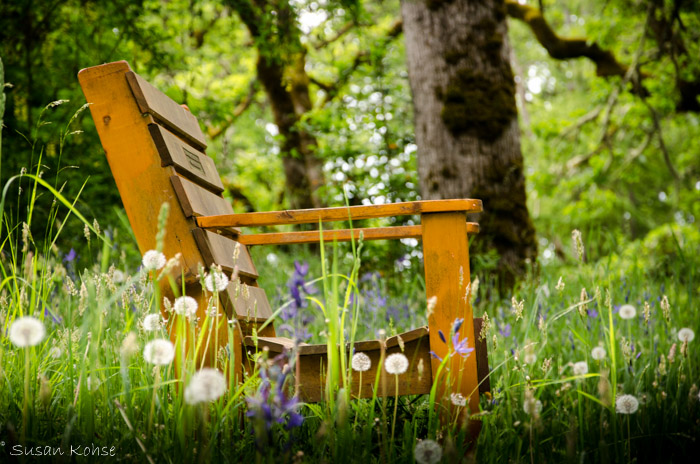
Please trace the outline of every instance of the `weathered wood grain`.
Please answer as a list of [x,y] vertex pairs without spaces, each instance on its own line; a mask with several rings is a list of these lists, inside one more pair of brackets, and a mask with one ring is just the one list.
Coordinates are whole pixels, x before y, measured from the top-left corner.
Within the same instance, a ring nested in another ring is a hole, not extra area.
[[162,166],[174,166],[176,171],[180,174],[201,185],[215,193],[220,194],[224,189],[221,179],[217,171],[214,161],[208,156],[186,143],[164,128],[157,124],[149,124],[149,130],[151,134],[162,159]]
[[364,206],[341,207],[301,210],[292,210],[272,212],[260,212],[197,218],[197,224],[203,228],[208,228],[226,226],[242,227],[247,226],[265,226],[291,224],[301,224],[347,220],[350,218],[355,220],[406,215],[417,215],[425,213],[459,211],[471,213],[482,212],[482,205],[480,200],[468,199],[458,199],[454,200],[433,200]]
[[233,258],[236,242],[230,238],[212,232],[197,228],[193,228],[192,232],[201,252],[205,267],[208,269],[213,265],[221,266],[222,270],[229,274],[233,272],[235,266],[238,266],[238,270],[240,275],[254,279],[258,279],[258,273],[245,245],[239,244],[238,260],[235,263]]
[[[461,212],[423,214],[421,219],[423,228],[423,249],[426,286],[426,294],[428,298],[437,297],[437,302],[428,319],[429,326],[430,348],[442,359],[448,354],[449,346],[441,340],[437,331],[442,331],[449,343],[452,327],[458,317],[464,319],[459,331],[460,339],[468,337],[468,347],[475,348],[474,324],[472,312],[466,292],[467,285],[470,281],[469,257],[465,213]],[[466,356],[454,355],[449,360],[450,376],[443,370],[445,377],[437,380],[439,386],[437,400],[449,409],[454,408],[449,401],[450,393],[458,392],[468,399],[469,407],[473,413],[479,411],[477,363],[476,356]],[[433,357],[432,362],[433,377],[436,377],[440,361]]]
[[235,282],[231,282],[222,296],[227,312],[234,314],[231,310],[235,310],[235,313],[239,319],[244,319],[254,321],[265,321],[273,314],[265,292],[261,287],[249,286],[244,287]]
[[141,113],[151,114],[155,119],[182,137],[194,146],[202,151],[206,149],[206,142],[196,117],[180,105],[175,102],[136,73],[128,71],[125,76]]

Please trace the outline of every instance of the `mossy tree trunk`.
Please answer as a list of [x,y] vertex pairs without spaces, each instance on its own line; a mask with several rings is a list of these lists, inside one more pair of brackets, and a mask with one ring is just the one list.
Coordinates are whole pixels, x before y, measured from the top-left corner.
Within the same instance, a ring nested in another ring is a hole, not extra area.
[[527,209],[522,157],[515,99],[515,84],[509,60],[510,48],[507,37],[505,0],[402,0],[402,7],[409,76],[415,110],[416,142],[418,146],[418,172],[423,199],[478,198],[483,200],[485,210],[478,219],[481,226],[480,242],[497,250],[500,256],[499,267],[502,282],[509,286],[524,269],[528,260],[534,260],[537,251],[534,228]]
[[280,154],[283,162],[287,191],[291,208],[315,208],[323,206],[316,192],[318,188],[324,184],[322,161],[314,154],[317,143],[316,138],[299,124],[303,115],[311,111],[313,107],[309,94],[309,78],[305,70],[305,49],[300,40],[295,11],[287,0],[229,0],[228,3],[235,9],[250,32],[258,52],[257,75],[265,91],[272,110],[274,121],[278,127],[281,138]]

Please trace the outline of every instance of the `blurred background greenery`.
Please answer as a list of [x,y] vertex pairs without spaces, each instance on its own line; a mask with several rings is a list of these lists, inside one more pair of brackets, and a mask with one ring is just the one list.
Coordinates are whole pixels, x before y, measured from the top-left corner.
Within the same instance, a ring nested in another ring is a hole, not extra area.
[[[10,0],[0,4],[0,50],[7,84],[0,173],[2,186],[23,168],[42,172],[44,177],[74,199],[85,179],[89,179],[76,205],[88,217],[95,217],[135,259],[137,251],[121,209],[120,200],[90,116],[85,111],[71,125],[63,146],[60,140],[70,116],[85,103],[76,76],[79,69],[121,59],[176,100],[187,104],[200,121],[210,142],[208,154],[214,158],[237,211],[263,211],[297,206],[342,205],[346,194],[351,204],[405,201],[422,199],[416,165],[417,152],[399,1],[307,0],[118,0],[107,2],[88,0]],[[530,1],[506,2],[527,190],[527,206],[537,232],[538,257],[541,263],[571,262],[570,230],[580,228],[587,238],[586,260],[605,260],[664,274],[683,249],[698,249],[700,238],[696,222],[700,214],[700,110],[699,9],[697,2],[661,0]],[[591,59],[568,57],[534,33],[538,27],[517,17],[522,3],[532,8],[560,38],[581,37],[632,70],[628,75],[604,75]],[[294,133],[310,137],[310,153],[322,166],[324,184],[309,198],[304,198],[285,175],[286,158],[298,156],[286,143]],[[259,64],[259,55],[278,67],[287,92],[308,91],[309,104],[298,109],[291,127],[280,127]],[[363,264],[390,273],[411,261],[419,267],[420,252],[414,241],[367,243]],[[67,254],[83,231],[76,220],[59,239],[59,253]],[[496,266],[497,258],[483,250],[473,265],[475,275],[485,275]],[[17,215],[29,202],[13,186],[6,214]],[[36,214],[48,214],[51,196],[39,199]],[[70,102],[44,110],[48,102],[61,99]],[[685,264],[698,259],[696,254],[682,257]]]

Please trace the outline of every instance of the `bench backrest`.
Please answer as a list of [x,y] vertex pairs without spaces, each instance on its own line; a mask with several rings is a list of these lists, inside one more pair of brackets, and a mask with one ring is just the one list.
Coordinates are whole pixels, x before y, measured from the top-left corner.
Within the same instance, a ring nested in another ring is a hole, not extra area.
[[[203,267],[207,272],[211,265],[219,265],[229,275],[236,269],[241,280],[249,289],[244,292],[240,292],[240,286],[232,284],[219,296],[229,318],[235,314],[244,325],[258,324],[273,314],[265,293],[257,284],[258,273],[246,246],[236,241],[238,230],[231,228],[218,233],[197,228],[194,217],[234,213],[230,203],[221,196],[224,189],[213,160],[205,154],[206,142],[196,117],[132,71],[127,62],[122,61],[84,69],[78,75],[87,100],[126,212],[142,254],[156,246],[157,219],[162,203],[168,203],[170,207],[163,252],[169,258],[181,253],[181,267],[174,270],[173,275],[185,277],[186,294],[199,300],[201,312],[207,307],[198,275]],[[163,294],[172,296],[169,283],[160,284]],[[264,334],[274,336],[274,329],[270,324]]]

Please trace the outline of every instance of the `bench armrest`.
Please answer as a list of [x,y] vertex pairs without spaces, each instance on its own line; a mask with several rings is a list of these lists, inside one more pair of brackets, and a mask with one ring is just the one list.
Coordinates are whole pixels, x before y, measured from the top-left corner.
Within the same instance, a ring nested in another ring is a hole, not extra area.
[[208,216],[204,216],[196,218],[198,226],[204,229],[231,227],[264,226],[316,223],[321,222],[342,221],[350,219],[356,220],[407,215],[415,215],[428,213],[451,212],[477,213],[482,211],[482,200],[468,199],[451,199],[449,200],[433,200],[375,205],[296,210],[292,210]]

